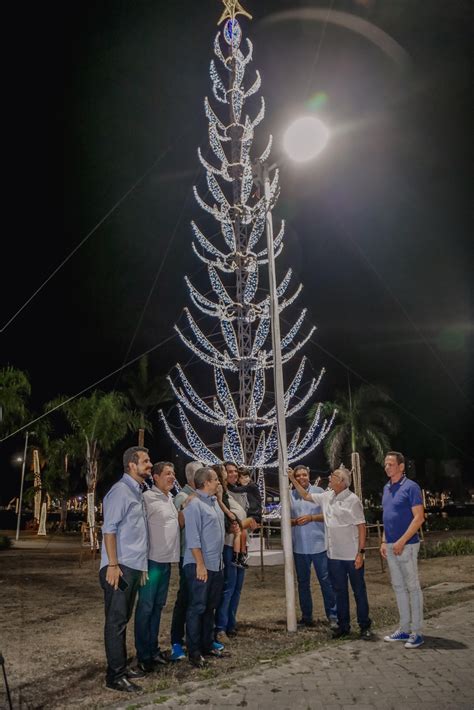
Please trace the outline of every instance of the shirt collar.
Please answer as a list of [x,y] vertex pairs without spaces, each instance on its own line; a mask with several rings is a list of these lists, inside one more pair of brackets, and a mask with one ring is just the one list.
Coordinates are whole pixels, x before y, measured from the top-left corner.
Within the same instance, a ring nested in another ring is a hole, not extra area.
[[405,482],[407,479],[405,473],[400,480],[394,483],[393,484],[390,480],[388,483],[389,488],[391,488],[395,486],[402,486]]
[[205,502],[210,503],[214,503],[216,500],[216,496],[213,495],[211,496],[201,490],[196,489],[196,491],[195,491]]
[[170,495],[169,493],[164,493],[155,485],[154,484],[150,490],[154,492],[156,494],[166,499],[167,499],[171,496]]
[[134,480],[128,473],[124,473],[122,478],[123,482],[127,485],[133,490],[138,493],[142,493],[143,489],[142,484]]
[[351,492],[349,488],[346,488],[338,494],[336,494],[333,490],[334,495],[334,499],[336,499],[339,501],[345,500],[350,494]]

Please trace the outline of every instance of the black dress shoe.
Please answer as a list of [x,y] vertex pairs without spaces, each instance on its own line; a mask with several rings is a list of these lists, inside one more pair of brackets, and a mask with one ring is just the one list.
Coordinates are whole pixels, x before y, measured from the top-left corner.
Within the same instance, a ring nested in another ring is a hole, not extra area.
[[302,627],[310,628],[314,628],[316,625],[315,621],[312,619],[301,619],[301,620],[297,622],[297,626]]
[[131,667],[126,669],[126,676],[127,678],[132,680],[141,678],[145,677],[146,673],[145,671],[138,667],[132,668]]
[[129,693],[138,693],[142,691],[141,687],[132,682],[125,676],[124,676],[114,681],[106,681],[106,689],[117,691]]
[[156,670],[156,665],[153,660],[149,659],[148,660],[142,661],[138,661],[137,664],[137,668],[145,674],[147,674],[151,673]]
[[153,661],[158,665],[167,665],[168,661],[168,660],[163,653],[163,652],[160,651],[153,656]]
[[205,659],[199,654],[194,654],[196,655],[191,655],[189,656],[189,660],[190,664],[197,668],[203,668],[207,665]]
[[360,638],[364,640],[368,641],[373,639],[373,635],[371,631],[369,626],[369,628],[361,629],[360,634]]
[[332,633],[332,638],[334,639],[338,639],[348,637],[350,634],[350,630],[343,629],[339,628],[336,628]]
[[228,637],[233,638],[231,637],[235,637],[239,634],[238,633],[236,629],[227,630],[227,632],[226,633]]

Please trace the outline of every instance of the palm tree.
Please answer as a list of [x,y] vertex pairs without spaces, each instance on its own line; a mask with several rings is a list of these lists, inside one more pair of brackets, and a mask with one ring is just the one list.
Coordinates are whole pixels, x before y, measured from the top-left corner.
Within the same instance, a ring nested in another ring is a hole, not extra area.
[[[99,462],[101,454],[108,452],[121,440],[125,437],[129,430],[135,430],[139,421],[139,415],[130,409],[126,396],[117,392],[104,393],[95,389],[88,397],[81,397],[66,403],[62,406],[62,410],[67,420],[72,432],[65,440],[65,446],[68,456],[82,462],[85,467],[85,474],[88,492],[88,519],[91,530],[91,543],[93,544],[93,529],[95,525],[95,492],[99,475]],[[47,405],[48,410],[55,407],[65,399],[59,398]]]
[[138,410],[139,418],[138,445],[143,446],[145,429],[150,430],[150,426],[147,419],[148,414],[153,410],[173,400],[173,396],[170,386],[166,377],[161,375],[155,376],[150,375],[148,355],[145,355],[139,360],[137,369],[126,373],[123,378],[127,388],[127,394],[133,406]]
[[0,370],[0,433],[6,433],[9,427],[22,423],[26,418],[28,413],[26,405],[26,401],[31,392],[31,386],[26,373],[10,366],[6,366]]
[[[322,415],[325,416],[337,410],[336,422],[332,429],[326,437],[324,446],[325,452],[331,467],[335,467],[351,456],[352,467],[355,471],[354,482],[358,495],[362,496],[361,483],[357,474],[359,452],[364,449],[370,451],[375,461],[383,465],[385,453],[391,448],[389,437],[397,433],[399,426],[399,420],[391,406],[391,399],[388,394],[381,389],[371,385],[361,385],[353,394],[349,385],[347,393],[341,391],[337,393],[335,401],[322,403]],[[308,420],[314,415],[315,405],[308,414]]]

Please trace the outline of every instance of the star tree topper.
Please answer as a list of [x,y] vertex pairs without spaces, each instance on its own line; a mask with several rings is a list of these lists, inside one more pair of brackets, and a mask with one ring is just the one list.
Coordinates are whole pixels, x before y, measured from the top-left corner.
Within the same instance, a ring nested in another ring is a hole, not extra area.
[[234,20],[237,15],[240,14],[245,16],[250,19],[252,19],[251,14],[246,11],[240,4],[239,0],[222,0],[225,8],[217,24],[221,24],[224,20],[228,19]]

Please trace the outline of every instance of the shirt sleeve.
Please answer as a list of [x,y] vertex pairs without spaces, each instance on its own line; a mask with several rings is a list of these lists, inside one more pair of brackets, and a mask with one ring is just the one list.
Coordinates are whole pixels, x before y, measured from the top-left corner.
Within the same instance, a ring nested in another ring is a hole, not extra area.
[[352,514],[355,525],[364,524],[366,523],[363,507],[360,499],[356,496],[353,501],[352,508]]
[[409,493],[409,498],[411,507],[419,505],[423,505],[423,502],[421,490],[418,484],[414,483],[410,488]]
[[313,502],[320,506],[322,505],[322,500],[324,495],[324,491],[323,493],[310,493],[311,499],[312,497]]
[[120,485],[117,485],[110,490],[108,494],[104,499],[103,503],[104,513],[104,520],[102,528],[102,532],[106,534],[116,534],[119,526],[125,516],[129,506],[129,502],[124,495]]
[[202,522],[199,508],[199,504],[196,500],[192,500],[186,507],[184,511],[185,523],[186,547],[190,549],[194,549],[201,548],[201,540]]
[[179,511],[185,499],[185,495],[184,494],[180,492],[173,498],[173,502],[176,509]]

